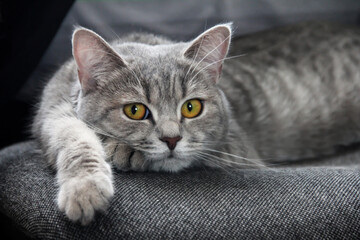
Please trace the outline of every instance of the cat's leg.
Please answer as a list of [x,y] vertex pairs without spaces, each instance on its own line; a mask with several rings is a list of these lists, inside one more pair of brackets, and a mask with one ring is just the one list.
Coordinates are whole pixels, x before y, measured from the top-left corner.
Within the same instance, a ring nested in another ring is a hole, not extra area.
[[69,114],[71,106],[65,104],[47,114],[41,126],[41,136],[42,142],[46,147],[46,152],[52,160],[57,170],[57,179],[60,188],[57,201],[60,210],[64,211],[68,218],[74,221],[79,221],[84,225],[89,223],[93,219],[95,211],[104,211],[106,208],[110,199],[114,194],[111,169],[109,165],[105,160],[105,153],[101,143],[96,135],[84,122]]

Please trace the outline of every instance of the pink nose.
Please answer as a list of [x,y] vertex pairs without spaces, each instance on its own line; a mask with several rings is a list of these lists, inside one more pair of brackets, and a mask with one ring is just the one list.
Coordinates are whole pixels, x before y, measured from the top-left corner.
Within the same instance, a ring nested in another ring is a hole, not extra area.
[[183,138],[179,136],[176,137],[166,137],[160,138],[160,140],[167,143],[169,149],[171,150],[175,149],[177,142],[181,140]]

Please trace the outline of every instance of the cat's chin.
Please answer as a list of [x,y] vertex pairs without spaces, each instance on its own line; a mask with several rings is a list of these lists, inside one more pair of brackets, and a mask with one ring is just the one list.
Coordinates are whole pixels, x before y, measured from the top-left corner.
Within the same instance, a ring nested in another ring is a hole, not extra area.
[[151,171],[161,171],[174,172],[178,172],[182,170],[191,166],[193,162],[194,161],[190,158],[182,157],[181,154],[178,154],[174,152],[163,152],[165,153],[157,154],[145,155],[147,159],[147,161],[151,162],[150,166],[149,167]]
[[150,165],[150,170],[153,171],[157,171],[178,172],[185,169],[186,168],[190,167],[192,165],[193,161],[189,159],[181,159],[173,157],[169,157],[161,160],[159,159],[155,161],[152,161]]

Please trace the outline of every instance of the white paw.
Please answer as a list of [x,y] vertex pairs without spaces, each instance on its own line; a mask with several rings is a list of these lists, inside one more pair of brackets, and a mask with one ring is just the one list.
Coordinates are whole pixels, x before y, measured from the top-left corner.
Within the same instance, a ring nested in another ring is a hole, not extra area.
[[98,172],[84,176],[78,176],[68,179],[61,184],[58,196],[58,205],[61,211],[65,212],[68,218],[73,221],[80,221],[83,226],[91,222],[96,211],[105,211],[108,205],[110,199],[114,193],[112,182],[110,177],[102,172]]

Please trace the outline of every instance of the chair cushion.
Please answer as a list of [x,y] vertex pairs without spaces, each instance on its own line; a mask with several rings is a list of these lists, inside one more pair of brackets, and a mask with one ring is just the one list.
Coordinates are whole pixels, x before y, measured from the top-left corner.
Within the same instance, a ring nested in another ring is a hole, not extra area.
[[176,174],[164,173],[130,173],[115,172],[114,179],[116,192],[107,212],[96,214],[96,220],[86,227],[70,222],[58,209],[55,202],[57,189],[55,174],[37,148],[36,143],[30,141],[14,145],[5,149],[0,152],[0,210],[12,219],[21,230],[31,237],[45,239],[141,239],[145,238],[158,239],[213,239],[217,238],[234,239],[360,239],[360,169],[353,167],[318,167],[286,168],[228,171],[201,169]]

